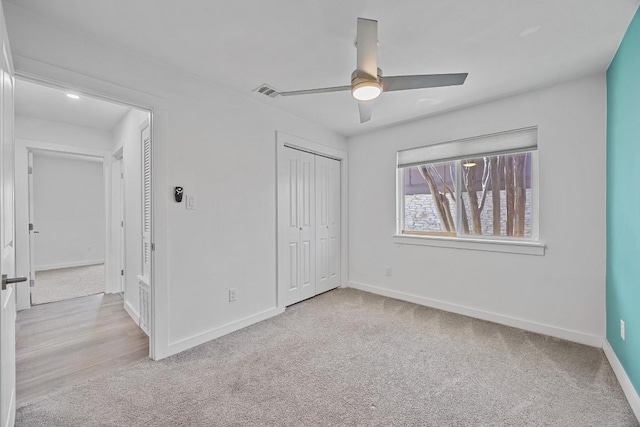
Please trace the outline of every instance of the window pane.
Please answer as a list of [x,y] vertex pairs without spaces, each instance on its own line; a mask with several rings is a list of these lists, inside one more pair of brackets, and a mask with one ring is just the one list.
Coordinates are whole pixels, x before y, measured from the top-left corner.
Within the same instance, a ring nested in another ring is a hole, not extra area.
[[447,233],[455,235],[456,210],[455,203],[455,162],[446,162],[446,163],[423,165],[404,169],[404,186],[403,190],[404,216],[404,232]]
[[461,160],[462,174],[461,188],[463,203],[460,234],[526,237],[531,237],[531,202],[532,198],[531,181],[531,152]]

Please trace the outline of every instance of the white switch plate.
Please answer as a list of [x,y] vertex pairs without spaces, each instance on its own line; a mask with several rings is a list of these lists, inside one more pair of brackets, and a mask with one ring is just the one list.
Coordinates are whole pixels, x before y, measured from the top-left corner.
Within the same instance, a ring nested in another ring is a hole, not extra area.
[[237,300],[237,292],[236,288],[232,288],[230,289],[229,290],[229,302],[233,302]]
[[385,271],[385,275],[388,277],[391,277],[392,275],[392,271],[391,267],[387,267]]
[[625,322],[621,318],[620,323],[620,333],[622,340],[626,340]]
[[186,209],[191,210],[195,210],[196,208],[196,200],[195,196],[191,195],[187,195],[186,200]]

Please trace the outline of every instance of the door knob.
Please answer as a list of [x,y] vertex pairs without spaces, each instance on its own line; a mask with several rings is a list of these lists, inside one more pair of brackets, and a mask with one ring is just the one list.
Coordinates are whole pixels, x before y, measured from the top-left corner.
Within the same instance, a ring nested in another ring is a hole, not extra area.
[[28,278],[24,277],[20,277],[9,279],[8,279],[6,274],[2,274],[2,290],[6,290],[6,286],[9,284],[19,283],[22,282],[26,282]]

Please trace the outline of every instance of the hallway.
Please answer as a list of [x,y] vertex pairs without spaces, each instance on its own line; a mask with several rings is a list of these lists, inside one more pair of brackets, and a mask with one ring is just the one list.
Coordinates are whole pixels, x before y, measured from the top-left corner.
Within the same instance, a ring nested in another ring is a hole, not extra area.
[[135,323],[123,308],[123,300],[121,294],[99,294],[36,306],[18,313],[16,323],[16,353],[17,401],[19,405],[57,390],[81,383],[97,376],[117,370],[134,362],[148,358],[148,337]]

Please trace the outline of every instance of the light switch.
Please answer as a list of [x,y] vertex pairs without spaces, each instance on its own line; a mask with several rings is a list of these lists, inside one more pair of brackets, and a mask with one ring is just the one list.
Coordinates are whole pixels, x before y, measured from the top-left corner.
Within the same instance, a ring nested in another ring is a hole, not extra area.
[[186,198],[186,209],[191,210],[195,210],[196,208],[196,201],[195,196],[191,195],[187,195]]

